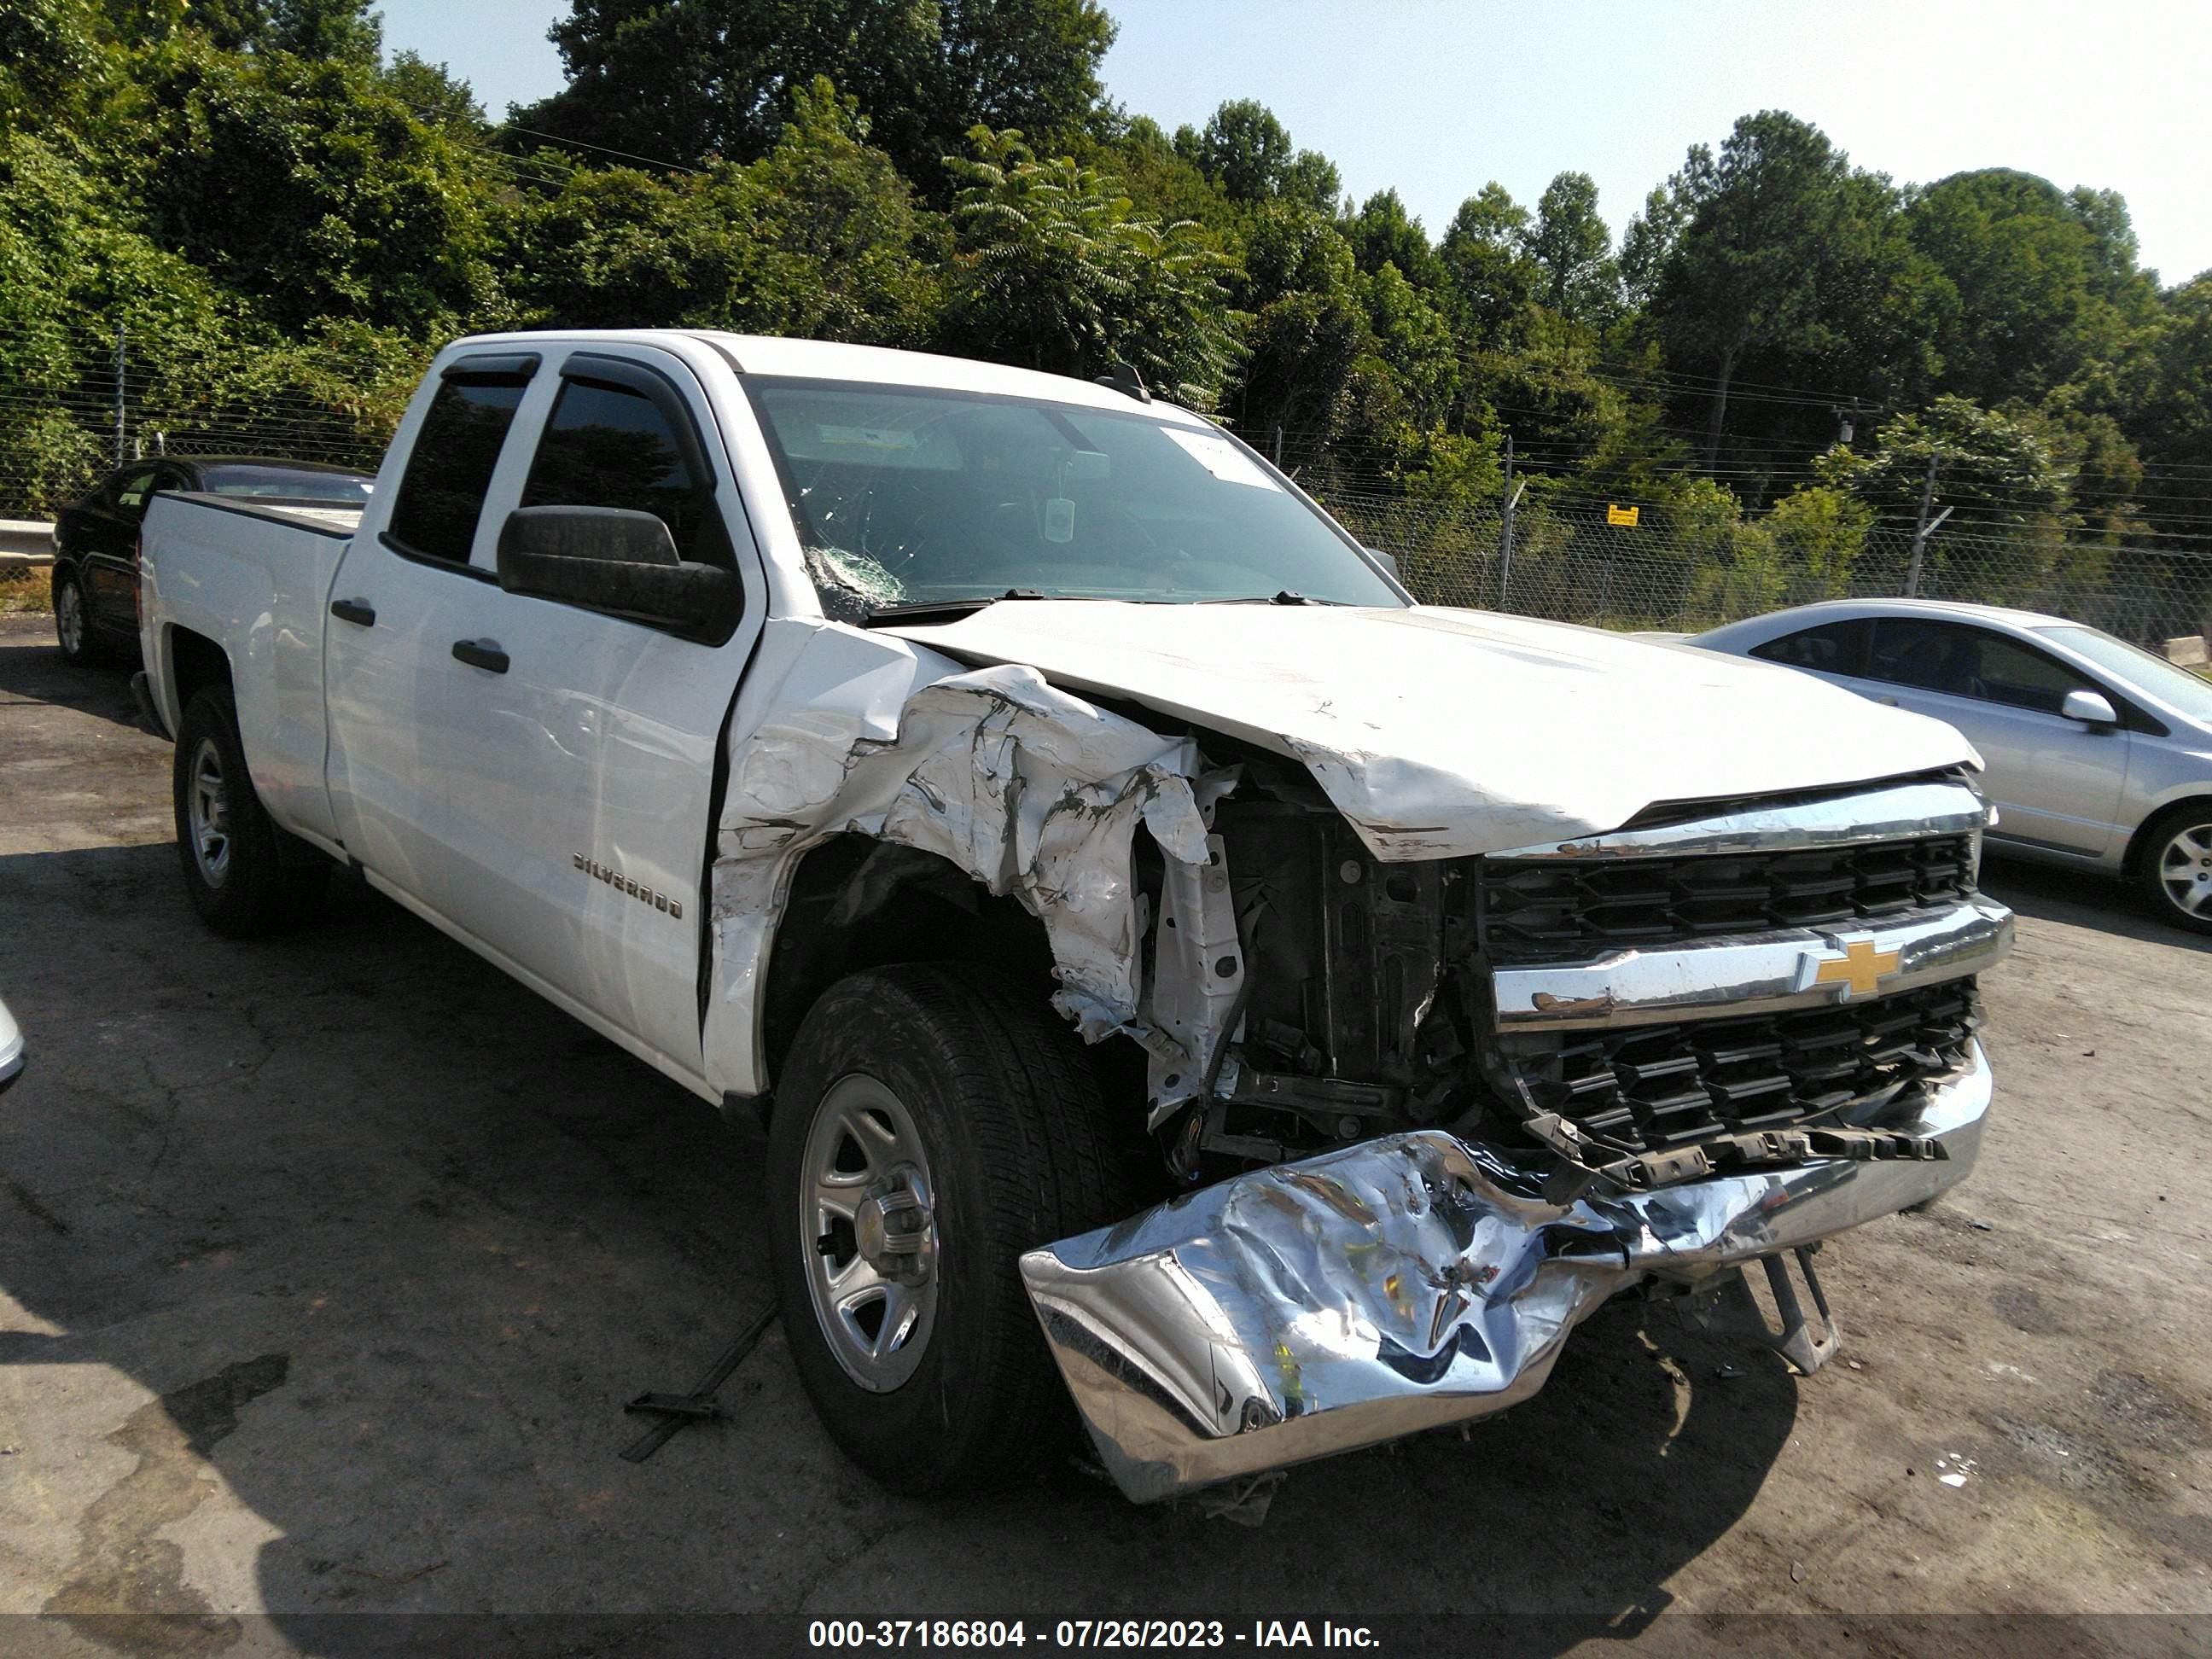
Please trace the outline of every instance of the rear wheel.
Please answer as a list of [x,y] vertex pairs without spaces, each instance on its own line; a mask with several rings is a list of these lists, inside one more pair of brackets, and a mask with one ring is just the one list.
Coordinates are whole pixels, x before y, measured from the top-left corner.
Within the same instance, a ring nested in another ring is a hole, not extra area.
[[182,714],[174,751],[173,787],[179,854],[188,894],[203,919],[218,933],[241,938],[273,931],[295,920],[328,882],[328,865],[276,828],[260,804],[246,769],[229,689],[211,685],[195,695]]
[[2153,911],[2171,923],[2199,933],[2212,933],[2212,802],[2188,802],[2158,817],[2144,828],[2135,872],[2139,890]]
[[884,1486],[915,1494],[972,1489],[1014,1480],[1067,1447],[1073,1413],[1018,1273],[1022,1250],[1121,1218],[1142,1205],[1139,1166],[1113,1133],[1098,1082],[1078,1041],[1036,994],[967,963],[906,964],[854,975],[830,988],[805,1018],[786,1065],[769,1131],[770,1242],[779,1299],[797,1369],[822,1419],[843,1451]]
[[88,599],[81,578],[72,568],[58,567],[52,579],[52,590],[57,639],[64,658],[74,665],[94,665],[107,659],[109,654],[94,633]]

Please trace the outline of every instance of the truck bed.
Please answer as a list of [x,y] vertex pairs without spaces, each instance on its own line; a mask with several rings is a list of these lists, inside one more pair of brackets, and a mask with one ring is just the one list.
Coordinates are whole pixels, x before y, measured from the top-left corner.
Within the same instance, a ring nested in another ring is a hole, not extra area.
[[286,500],[177,493],[155,496],[144,523],[142,556],[142,646],[156,708],[173,732],[182,714],[174,670],[178,633],[197,634],[220,647],[233,665],[232,680],[252,784],[272,816],[287,828],[326,841],[336,834],[323,776],[327,738],[324,705],[323,634],[331,582],[361,514],[356,508]]

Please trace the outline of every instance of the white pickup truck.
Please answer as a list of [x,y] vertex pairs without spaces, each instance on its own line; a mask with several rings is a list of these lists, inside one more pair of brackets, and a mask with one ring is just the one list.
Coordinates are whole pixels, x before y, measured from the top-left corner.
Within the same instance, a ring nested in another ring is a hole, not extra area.
[[1990,1099],[1973,979],[2009,945],[2011,917],[1976,889],[1985,809],[1958,734],[1784,670],[1579,629],[1415,605],[1389,568],[1244,444],[1121,374],[1098,384],[888,350],[696,331],[477,337],[441,352],[403,422],[357,526],[206,496],[161,496],[145,521],[143,642],[152,702],[173,738],[179,862],[194,904],[234,935],[289,922],[338,863],[766,1138],[769,1243],[794,1362],[840,1445],[885,1484],[928,1492],[1004,1479],[1054,1450],[1069,1397],[1122,1490],[1149,1500],[1473,1417],[1530,1395],[1584,1314],[1631,1291],[1755,1312],[1744,1265],[1762,1267],[1781,1330],[1757,1329],[1809,1371],[1836,1341],[1808,1254],[1822,1237],[1932,1197],[1968,1173]]

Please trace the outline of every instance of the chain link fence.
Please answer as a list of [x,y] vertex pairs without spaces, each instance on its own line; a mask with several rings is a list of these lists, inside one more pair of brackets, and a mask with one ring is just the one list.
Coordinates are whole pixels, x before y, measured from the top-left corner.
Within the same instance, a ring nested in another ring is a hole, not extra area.
[[366,349],[96,333],[74,328],[0,330],[0,519],[49,519],[118,464],[157,454],[230,454],[328,463],[373,471],[428,354],[393,353],[389,340],[372,340]]
[[[2147,644],[2212,626],[2212,550],[2082,544],[2053,534],[1989,535],[1946,528],[1930,538],[1917,579],[1911,568],[1914,526],[1880,521],[1866,531],[1783,526],[1765,518],[1728,524],[1609,523],[1605,507],[1542,495],[1522,501],[1509,528],[1502,506],[1441,505],[1323,465],[1300,468],[1302,482],[1363,541],[1395,556],[1410,588],[1423,600],[1619,629],[1692,632],[1784,606],[1828,598],[1919,595],[2051,611]],[[374,468],[428,353],[362,356],[325,347],[199,343],[58,330],[0,331],[0,518],[47,518],[119,462],[156,453],[230,453]]]
[[2212,550],[2073,543],[2057,535],[1939,532],[1929,538],[1917,576],[1912,569],[1913,524],[1877,523],[1863,532],[1835,531],[1815,538],[1761,519],[1714,527],[1610,523],[1605,507],[1523,503],[1508,530],[1502,509],[1448,509],[1400,495],[1338,491],[1321,499],[1365,544],[1393,556],[1414,594],[1429,603],[1481,608],[1614,629],[1694,632],[1790,605],[1831,599],[1907,595],[2007,606],[2057,614],[2142,643],[2205,632],[2212,623]]

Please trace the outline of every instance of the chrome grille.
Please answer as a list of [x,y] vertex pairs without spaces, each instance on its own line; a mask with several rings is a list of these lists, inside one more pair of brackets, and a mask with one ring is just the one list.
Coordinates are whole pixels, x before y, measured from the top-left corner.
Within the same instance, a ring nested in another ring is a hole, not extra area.
[[1982,1018],[1972,979],[1896,994],[1780,1014],[1508,1039],[1504,1060],[1539,1110],[1559,1113],[1587,1134],[1629,1153],[1663,1151],[1722,1135],[1808,1124],[1862,1126],[1919,1082],[1957,1070]]
[[1973,890],[1974,836],[1960,834],[1837,848],[1672,856],[1487,860],[1482,866],[1482,936],[1486,954],[1499,963],[1587,956],[1604,948],[1892,918],[1961,898]]

